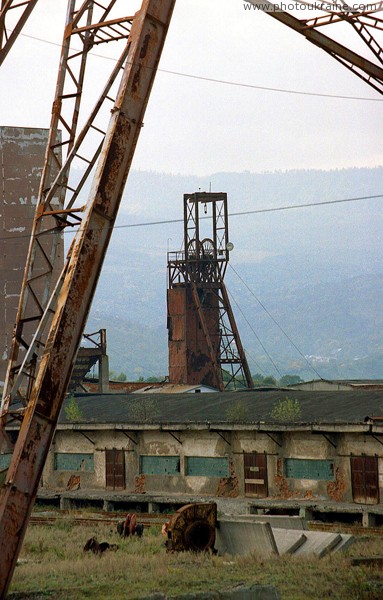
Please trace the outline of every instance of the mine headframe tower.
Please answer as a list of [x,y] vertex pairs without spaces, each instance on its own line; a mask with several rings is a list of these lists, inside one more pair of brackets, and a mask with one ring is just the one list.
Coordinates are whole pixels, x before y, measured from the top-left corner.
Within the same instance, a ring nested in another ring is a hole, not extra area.
[[253,387],[253,382],[235,321],[224,279],[230,251],[233,247],[229,240],[228,231],[227,193],[214,193],[198,192],[184,195],[184,251],[168,253],[168,293],[169,379],[171,383],[205,384],[220,389],[236,387]]

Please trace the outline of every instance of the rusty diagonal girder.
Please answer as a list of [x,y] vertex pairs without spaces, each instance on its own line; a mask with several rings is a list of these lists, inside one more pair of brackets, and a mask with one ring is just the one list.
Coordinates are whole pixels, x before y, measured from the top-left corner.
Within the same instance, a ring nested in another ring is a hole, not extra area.
[[[361,12],[353,11],[345,3],[340,12],[338,3],[334,2],[334,12],[307,20],[298,19],[287,12],[279,9],[278,5],[265,0],[246,0],[251,4],[285,25],[293,29],[305,37],[308,41],[321,48],[380,93],[383,94],[383,50],[381,45],[374,36],[373,30],[379,31],[383,30],[383,20],[375,16],[382,8]],[[341,22],[350,24],[363,42],[372,56],[370,60],[348,48],[322,33],[319,28]],[[315,4],[305,3],[297,0],[297,4],[316,6]]]
[[[26,22],[38,0],[1,0],[0,19],[0,66],[3,62]],[[17,20],[15,27],[9,32],[6,21],[8,17],[12,16],[16,16]]]
[[75,358],[107,248],[140,131],[143,124],[143,118],[173,10],[175,0],[144,0],[141,9],[134,17],[127,45],[128,50],[116,99],[112,107],[110,120],[105,134],[88,200],[85,207],[80,227],[73,242],[56,298],[52,319],[41,359],[31,385],[26,407],[5,483],[0,489],[0,537],[2,551],[0,565],[0,599],[5,598],[22,543],[31,510],[74,364]]
[[[74,205],[94,166],[101,149],[105,132],[94,124],[104,104],[113,104],[114,100],[109,93],[126,59],[129,45],[128,40],[132,17],[124,17],[120,19],[106,20],[117,0],[112,0],[100,10],[100,5],[88,0],[80,3],[75,0],[69,0],[60,64],[45,160],[22,287],[6,378],[1,409],[1,420],[4,426],[9,419],[22,418],[23,412],[19,405],[27,406],[30,392],[44,347],[43,338],[54,310],[54,306],[59,290],[59,286],[48,303],[52,282],[52,275],[61,234],[65,227],[80,224],[82,208]],[[95,44],[125,39],[123,51],[80,134],[76,137],[88,53]],[[85,172],[80,182],[74,187],[68,184],[71,163],[76,159],[85,163]],[[100,138],[90,153],[82,150],[90,135],[95,133]],[[35,324],[33,341],[24,336],[25,326],[31,322]],[[71,50],[74,38],[83,50]],[[49,254],[43,245],[48,239],[50,243]],[[66,159],[62,162],[59,155],[65,149]],[[63,130],[63,138],[59,139],[59,126]],[[53,173],[58,170],[58,174],[51,185]],[[40,269],[36,275],[35,263],[40,264]],[[35,288],[43,284],[42,294]],[[65,271],[58,281],[61,285]],[[41,272],[41,263],[45,265],[45,270]],[[18,406],[12,411],[12,403]]]

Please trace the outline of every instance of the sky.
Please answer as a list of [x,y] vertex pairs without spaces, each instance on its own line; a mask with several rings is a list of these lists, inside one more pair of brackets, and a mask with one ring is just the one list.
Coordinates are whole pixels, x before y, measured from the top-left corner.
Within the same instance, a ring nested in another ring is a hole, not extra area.
[[[381,133],[383,98],[365,83],[303,37],[261,12],[245,10],[243,0],[177,0],[173,17],[133,163],[133,168],[178,174],[206,175],[219,172],[258,172],[298,169],[332,169],[357,166],[374,167],[383,164]],[[67,0],[39,0],[34,12],[0,70],[0,101],[1,125],[49,127]],[[105,45],[97,48],[88,61],[89,85],[106,79],[111,66],[112,48]],[[276,92],[214,82],[194,77],[223,80],[228,82],[314,93],[362,97],[370,100],[356,100]],[[139,6],[136,1],[129,4],[133,12]],[[351,36],[341,38],[351,45]]]

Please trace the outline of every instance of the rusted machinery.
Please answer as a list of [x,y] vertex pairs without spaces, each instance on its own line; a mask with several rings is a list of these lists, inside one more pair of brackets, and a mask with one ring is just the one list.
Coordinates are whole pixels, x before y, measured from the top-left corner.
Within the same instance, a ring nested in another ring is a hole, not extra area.
[[[145,110],[176,0],[144,0],[140,10],[135,16],[111,18],[117,0],[111,0],[105,7],[94,1],[77,2],[69,0],[56,95],[53,107],[50,136],[20,301],[11,356],[6,379],[1,414],[3,437],[5,424],[14,419],[20,420],[20,430],[4,485],[0,488],[0,537],[2,550],[0,565],[0,597],[5,598],[23,539],[48,451],[50,446],[106,251],[143,120]],[[77,138],[76,133],[87,54],[94,45],[113,40],[123,40],[123,51],[89,119]],[[67,257],[61,276],[49,296],[58,236],[63,228],[78,223],[79,227]],[[75,158],[86,162],[86,178],[95,169],[92,187],[86,205],[78,206],[79,195],[85,176],[75,189],[69,182],[70,166]],[[51,251],[46,254],[46,271],[38,277],[45,282],[43,295],[37,297],[33,290],[36,277],[33,271],[36,254],[42,251],[40,238],[47,235],[52,235]],[[59,126],[63,127],[68,135],[62,142],[68,151],[53,185],[49,187],[49,175],[55,156],[56,133]],[[91,130],[100,136],[92,154],[88,159],[80,145]],[[111,104],[109,123],[103,130],[96,118],[104,102]],[[23,338],[23,327],[30,322],[35,323],[35,336],[28,345]],[[55,193],[66,200],[60,209],[50,203]],[[71,103],[69,120],[63,117],[63,104],[70,99]],[[48,216],[55,218],[56,226],[48,231],[44,221]],[[71,41],[75,36],[76,44],[82,42],[82,51],[71,51]],[[114,90],[117,75],[122,77]],[[70,91],[64,88],[69,79]]]
[[227,197],[226,193],[212,193],[199,192],[184,195],[184,251],[168,253],[168,297],[169,379],[171,383],[205,384],[222,390],[226,387],[252,387],[253,383],[224,282],[225,272],[233,244],[229,241],[228,224]]
[[192,551],[196,552],[207,551],[214,551],[215,537],[215,532],[217,517],[217,505],[214,503],[192,503],[184,506],[174,513],[166,528],[167,539],[166,546],[169,551]]

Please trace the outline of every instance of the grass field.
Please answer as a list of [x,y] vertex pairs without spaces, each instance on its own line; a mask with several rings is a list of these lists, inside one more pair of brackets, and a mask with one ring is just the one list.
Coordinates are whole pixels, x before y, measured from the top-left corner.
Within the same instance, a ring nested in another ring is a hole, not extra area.
[[[283,600],[322,600],[327,597],[336,600],[381,600],[383,596],[383,572],[375,567],[350,567],[350,556],[383,556],[383,537],[361,538],[345,552],[319,559],[313,557],[304,559],[285,556],[264,560],[254,557],[245,558],[219,557],[208,554],[195,554],[191,553],[167,554],[159,528],[146,529],[143,538],[121,539],[110,525],[98,524],[87,526],[62,521],[52,526],[29,526],[20,559],[20,564],[16,568],[9,597],[26,598],[46,598],[57,600],[99,600],[136,599],[158,591],[173,596],[188,592],[229,590],[241,584],[262,584],[275,585],[279,590]],[[119,544],[118,552],[108,552],[100,556],[82,552],[85,541],[95,535],[98,540]]]

